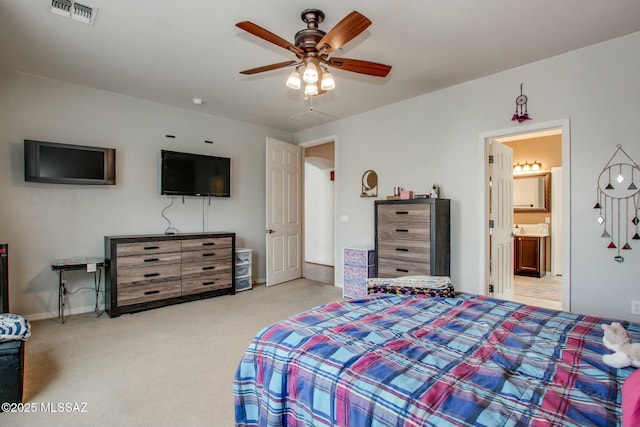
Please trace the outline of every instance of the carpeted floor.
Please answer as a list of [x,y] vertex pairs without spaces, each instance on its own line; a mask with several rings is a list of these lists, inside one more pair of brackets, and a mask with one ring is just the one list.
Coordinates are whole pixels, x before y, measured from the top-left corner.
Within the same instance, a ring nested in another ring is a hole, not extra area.
[[26,342],[24,390],[25,413],[0,413],[0,425],[17,427],[24,426],[202,426],[225,427],[234,425],[232,383],[236,367],[253,336],[263,327],[302,311],[341,298],[341,288],[301,279],[269,288],[259,285],[245,292],[156,309],[111,319],[104,313],[97,319],[94,314],[71,316],[63,326],[56,318],[32,323],[32,337]]

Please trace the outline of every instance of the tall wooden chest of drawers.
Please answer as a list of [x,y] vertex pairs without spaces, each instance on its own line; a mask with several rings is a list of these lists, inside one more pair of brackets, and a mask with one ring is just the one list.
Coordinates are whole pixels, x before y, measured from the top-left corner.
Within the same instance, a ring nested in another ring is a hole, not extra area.
[[379,200],[375,202],[375,215],[376,277],[394,277],[418,275],[450,276],[450,199],[413,199],[391,201]]
[[234,294],[234,273],[235,233],[219,233],[201,233],[169,235],[105,236],[105,249],[106,274],[105,283],[105,310],[111,318],[122,314],[224,294]]

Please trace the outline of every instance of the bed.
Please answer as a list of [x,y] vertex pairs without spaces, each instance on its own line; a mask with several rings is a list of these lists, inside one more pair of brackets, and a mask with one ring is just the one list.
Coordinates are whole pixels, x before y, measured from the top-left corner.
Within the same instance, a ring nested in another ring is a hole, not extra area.
[[[634,368],[616,369],[602,363],[601,355],[611,353],[602,343],[602,324],[612,322],[607,319],[539,308],[485,297],[461,294],[454,298],[431,298],[424,296],[387,294],[329,303],[267,327],[256,335],[238,366],[234,380],[235,426],[343,426],[356,427],[379,426],[615,426],[621,421],[621,389],[624,380],[633,372]],[[640,339],[640,324],[623,322],[635,343]]]

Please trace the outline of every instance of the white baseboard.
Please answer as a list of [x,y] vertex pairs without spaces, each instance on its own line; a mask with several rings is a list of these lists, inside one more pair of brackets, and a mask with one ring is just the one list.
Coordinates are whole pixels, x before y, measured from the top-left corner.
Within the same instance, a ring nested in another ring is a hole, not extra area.
[[[64,314],[66,319],[67,316],[80,314],[91,313],[95,313],[95,306],[86,306],[84,307],[79,307],[71,309],[66,309]],[[55,312],[46,312],[28,315],[29,316],[25,316],[29,321],[33,321],[44,320],[58,317],[57,311]],[[101,312],[105,307],[100,307]]]

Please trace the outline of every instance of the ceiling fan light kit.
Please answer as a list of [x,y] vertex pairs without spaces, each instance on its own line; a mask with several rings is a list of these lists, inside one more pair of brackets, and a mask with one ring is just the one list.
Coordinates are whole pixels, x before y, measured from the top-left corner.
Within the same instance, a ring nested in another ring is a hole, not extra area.
[[335,88],[335,82],[327,67],[332,67],[352,72],[386,78],[392,66],[372,62],[345,58],[335,59],[329,56],[333,51],[341,50],[342,46],[360,34],[371,25],[371,21],[360,13],[353,11],[332,28],[328,33],[318,29],[318,25],[324,20],[324,13],[317,9],[307,9],[302,12],[301,19],[307,24],[307,28],[296,32],[294,45],[286,40],[251,22],[245,21],[237,23],[237,27],[269,42],[284,48],[295,54],[298,60],[283,62],[241,71],[241,74],[249,75],[291,66],[296,67],[285,82],[288,87],[297,90],[302,88],[304,80],[304,92],[308,97],[324,93]]
[[296,89],[296,90],[301,88],[301,75],[297,68],[290,75],[286,83],[287,86],[292,89]]

